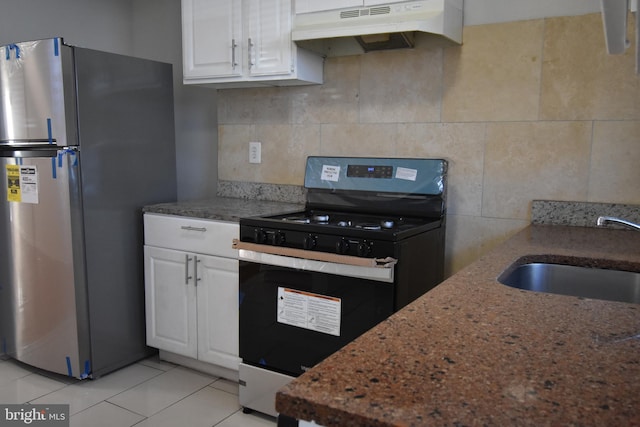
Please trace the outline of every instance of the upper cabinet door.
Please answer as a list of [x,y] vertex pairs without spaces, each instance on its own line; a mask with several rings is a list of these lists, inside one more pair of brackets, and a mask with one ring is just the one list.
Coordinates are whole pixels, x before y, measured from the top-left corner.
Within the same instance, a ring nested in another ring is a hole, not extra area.
[[321,55],[298,47],[291,39],[293,15],[293,0],[182,0],[184,84],[201,84],[213,87],[240,87],[285,86],[322,83],[323,59]]
[[182,0],[182,15],[183,53],[184,57],[183,68],[185,79],[194,78],[230,76],[238,76],[242,74],[244,55],[242,25],[242,11],[241,2],[236,0]]
[[406,2],[408,0],[364,0],[364,6],[367,7],[379,5],[393,4],[396,3]]
[[295,0],[295,14],[316,12],[352,7],[358,7],[363,6],[363,0]]
[[248,50],[248,71],[250,76],[264,76],[274,74],[287,74],[293,72],[292,55],[293,45],[291,39],[292,15],[292,5],[291,0],[247,0],[248,29],[246,42]]
[[368,7],[372,6],[397,3],[405,2],[409,0],[295,0],[295,13],[297,14],[333,10],[354,7]]

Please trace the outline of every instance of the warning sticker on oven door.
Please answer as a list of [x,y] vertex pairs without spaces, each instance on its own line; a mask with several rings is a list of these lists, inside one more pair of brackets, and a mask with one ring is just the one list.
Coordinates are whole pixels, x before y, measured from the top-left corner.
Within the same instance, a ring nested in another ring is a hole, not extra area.
[[278,287],[277,320],[280,323],[303,328],[340,337],[341,299],[333,297],[301,291],[288,288]]

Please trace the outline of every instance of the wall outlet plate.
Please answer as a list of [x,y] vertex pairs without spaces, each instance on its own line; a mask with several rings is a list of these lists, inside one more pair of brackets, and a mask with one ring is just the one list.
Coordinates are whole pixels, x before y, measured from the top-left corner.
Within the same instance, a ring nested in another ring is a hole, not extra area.
[[261,143],[259,142],[250,142],[249,145],[249,163],[252,163],[257,164],[261,163]]

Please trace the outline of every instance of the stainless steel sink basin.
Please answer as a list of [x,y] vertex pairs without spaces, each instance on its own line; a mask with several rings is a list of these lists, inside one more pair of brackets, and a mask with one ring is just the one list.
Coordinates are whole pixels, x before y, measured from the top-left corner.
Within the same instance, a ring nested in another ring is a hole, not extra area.
[[498,277],[499,282],[511,287],[531,291],[574,296],[588,298],[640,304],[640,273],[624,271],[546,263],[527,263],[509,268]]

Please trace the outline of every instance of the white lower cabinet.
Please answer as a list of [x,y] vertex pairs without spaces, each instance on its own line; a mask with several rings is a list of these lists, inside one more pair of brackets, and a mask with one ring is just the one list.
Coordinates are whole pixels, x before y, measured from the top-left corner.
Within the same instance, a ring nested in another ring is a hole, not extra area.
[[238,325],[239,294],[238,289],[238,261],[219,257],[203,256],[198,271],[201,280],[197,288],[198,334],[198,360],[211,363],[237,370],[239,362],[238,351],[239,340]]
[[[239,224],[151,214],[145,214],[145,291],[147,344],[155,348],[235,371],[239,367],[238,344],[238,257],[230,258],[232,240],[238,233]],[[202,252],[203,250],[224,255],[218,256]],[[195,251],[187,251],[190,246]]]
[[194,284],[186,284],[187,266],[194,256],[183,252],[154,247],[145,246],[145,294],[147,345],[193,358],[197,358],[197,316],[196,289]]

